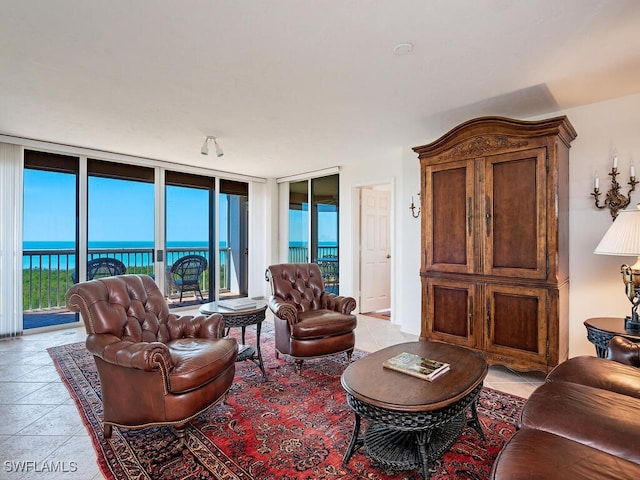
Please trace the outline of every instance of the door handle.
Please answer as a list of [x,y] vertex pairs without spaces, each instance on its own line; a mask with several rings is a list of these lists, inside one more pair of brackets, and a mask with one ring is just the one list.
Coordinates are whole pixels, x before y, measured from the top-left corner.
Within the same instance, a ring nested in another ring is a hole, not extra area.
[[391,258],[391,255],[389,254],[387,254],[386,258],[389,259]]

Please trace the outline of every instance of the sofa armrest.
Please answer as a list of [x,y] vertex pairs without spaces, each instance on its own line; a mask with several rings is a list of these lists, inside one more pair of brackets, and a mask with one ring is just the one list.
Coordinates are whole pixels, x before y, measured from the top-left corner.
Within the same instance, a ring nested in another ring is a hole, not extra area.
[[137,343],[129,341],[124,341],[115,336],[106,334],[95,334],[87,336],[86,345],[89,352],[107,362],[116,365],[127,368],[133,368],[148,371],[154,371],[161,368],[166,372],[170,371],[172,367],[172,363],[168,347],[164,344],[160,342],[143,342]]
[[295,325],[298,321],[298,314],[296,306],[291,302],[287,301],[283,301],[274,296],[271,296],[268,303],[269,307],[276,317],[287,321],[291,325]]
[[170,314],[167,323],[168,331],[171,340],[183,338],[192,338],[215,339],[224,337],[224,328],[225,324],[224,319],[220,314],[215,313],[208,315],[183,315],[181,316]]
[[321,302],[324,308],[338,312],[343,314],[348,315],[356,308],[356,302],[354,298],[350,297],[342,296],[330,293],[326,291],[322,293]]
[[608,359],[631,366],[640,367],[640,343],[635,343],[623,337],[615,336],[610,340],[608,348],[607,357]]

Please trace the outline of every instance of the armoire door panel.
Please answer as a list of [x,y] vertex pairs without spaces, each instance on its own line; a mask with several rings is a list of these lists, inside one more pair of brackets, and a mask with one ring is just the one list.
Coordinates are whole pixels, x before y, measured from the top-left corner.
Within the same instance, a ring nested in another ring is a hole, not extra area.
[[487,285],[486,290],[488,315],[487,342],[487,351],[503,354],[507,352],[511,354],[517,350],[519,355],[528,356],[541,362],[545,361],[547,354],[547,324],[548,320],[547,301],[547,290],[542,288],[523,288],[518,286],[500,285]]
[[545,200],[546,196],[545,167],[546,149],[540,148],[493,156],[487,159],[485,168],[486,212],[485,210],[487,245],[485,259],[485,273],[494,275],[517,276],[524,278],[547,278],[545,243],[546,245]]
[[441,340],[468,346],[475,346],[474,334],[474,295],[475,287],[473,283],[457,282],[450,282],[438,280],[428,281],[428,315],[429,321],[427,334],[429,339]]
[[471,200],[473,196],[473,162],[456,162],[445,166],[435,166],[427,171],[427,181],[430,186],[429,195],[426,199],[426,211],[422,221],[427,222],[426,253],[426,263],[435,270],[466,273],[473,271],[473,236],[472,214],[473,205]]

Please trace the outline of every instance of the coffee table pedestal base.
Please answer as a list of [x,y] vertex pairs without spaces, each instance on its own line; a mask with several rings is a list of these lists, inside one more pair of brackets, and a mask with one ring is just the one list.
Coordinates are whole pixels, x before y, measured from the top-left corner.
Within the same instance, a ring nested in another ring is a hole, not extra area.
[[381,424],[373,424],[366,431],[364,437],[364,444],[368,454],[372,459],[381,465],[396,470],[404,470],[421,469],[425,478],[428,478],[429,464],[439,459],[455,442],[459,437],[465,425],[464,415],[460,415],[447,423],[432,429],[412,432],[397,430]]
[[[342,461],[344,466],[356,450],[364,445],[369,456],[381,465],[397,470],[421,469],[424,479],[430,478],[429,462],[433,463],[455,443],[467,423],[479,433],[480,437],[484,438],[475,403],[482,389],[482,382],[470,392],[459,400],[440,410],[421,412],[408,412],[392,411],[371,405],[347,393],[347,402],[356,415],[351,441]],[[370,424],[362,438],[359,435],[361,415],[369,420]],[[471,417],[467,422],[466,415],[467,408],[471,410]]]

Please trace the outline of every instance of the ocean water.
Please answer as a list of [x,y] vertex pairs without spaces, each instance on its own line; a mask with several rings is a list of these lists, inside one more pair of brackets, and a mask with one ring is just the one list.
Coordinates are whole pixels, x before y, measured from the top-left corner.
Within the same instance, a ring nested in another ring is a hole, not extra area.
[[[74,270],[76,264],[75,241],[24,241],[23,246],[23,269],[37,269]],[[120,259],[128,266],[145,267],[152,263],[151,249],[155,246],[152,241],[104,241],[100,242],[89,242],[89,251],[102,250],[108,251],[110,256]],[[208,241],[179,241],[167,243],[167,248],[180,251],[172,252],[167,252],[167,260],[170,265],[177,258],[188,252],[196,250],[208,250]],[[226,248],[226,242],[220,242],[220,248]],[[208,260],[208,251],[203,254]],[[139,252],[134,250],[143,250]]]
[[[24,241],[23,246],[23,269],[38,269],[73,270],[76,264],[75,241]],[[108,251],[110,256],[120,259],[128,266],[145,267],[152,263],[152,257],[150,252],[154,245],[153,241],[104,241],[100,242],[89,242],[89,251],[102,250]],[[170,266],[178,257],[195,250],[204,251],[203,255],[209,260],[208,247],[208,241],[176,241],[167,243],[167,249],[175,250],[166,252],[166,263]],[[319,248],[338,248],[335,242],[319,242]],[[307,242],[292,242],[288,246],[308,248]],[[220,249],[227,248],[226,241],[220,241]],[[130,250],[142,250],[133,252]],[[220,254],[225,255],[225,251]]]
[[[154,246],[154,241],[100,241],[96,242],[89,242],[88,246],[90,250],[97,249],[123,249],[144,248],[149,249]],[[25,241],[23,244],[23,250],[70,250],[75,248],[75,241]],[[167,242],[167,248],[178,248],[191,249],[196,248],[200,249],[208,247],[208,241],[183,241]],[[226,242],[222,241],[219,246],[226,249]]]

